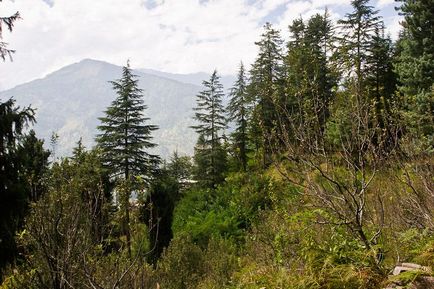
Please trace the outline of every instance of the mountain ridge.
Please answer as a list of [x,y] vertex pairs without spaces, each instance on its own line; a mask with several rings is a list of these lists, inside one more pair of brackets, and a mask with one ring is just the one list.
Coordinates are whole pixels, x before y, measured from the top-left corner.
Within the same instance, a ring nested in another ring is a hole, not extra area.
[[[36,109],[36,123],[34,128],[38,136],[44,139],[47,147],[52,132],[56,132],[59,136],[58,148],[55,155],[64,156],[70,155],[73,147],[81,137],[84,145],[91,148],[94,144],[94,138],[97,132],[96,128],[99,123],[98,118],[103,116],[103,112],[115,97],[109,81],[116,80],[121,77],[121,67],[101,60],[84,59],[78,62],[65,66],[41,78],[18,85],[13,88],[0,92],[0,99],[14,98],[20,106],[30,105]],[[145,113],[150,119],[150,123],[155,124],[160,127],[154,134],[154,141],[158,146],[155,152],[166,158],[175,150],[182,154],[192,155],[197,136],[190,127],[194,123],[192,118],[196,95],[202,88],[195,84],[183,82],[171,78],[144,72],[139,69],[133,69],[134,74],[138,76],[140,88],[144,89],[144,100],[148,108]],[[174,75],[169,73],[161,72],[161,74]]]

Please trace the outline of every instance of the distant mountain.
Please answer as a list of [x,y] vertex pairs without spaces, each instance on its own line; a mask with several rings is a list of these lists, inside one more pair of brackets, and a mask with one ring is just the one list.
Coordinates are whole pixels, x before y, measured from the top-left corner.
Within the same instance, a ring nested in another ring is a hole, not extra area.
[[[104,62],[87,59],[78,63],[72,64],[50,74],[43,78],[26,83],[0,93],[0,99],[4,100],[13,97],[17,100],[17,104],[23,106],[31,105],[37,109],[36,114],[37,123],[34,128],[38,136],[44,138],[48,148],[51,134],[55,131],[59,136],[58,146],[55,153],[60,156],[69,155],[81,136],[84,145],[91,147],[94,143],[94,138],[97,132],[96,128],[99,123],[98,117],[103,116],[103,112],[115,97],[111,85],[108,81],[119,79],[121,75],[121,67]],[[148,107],[146,114],[151,119],[149,123],[159,125],[159,130],[154,132],[154,140],[158,145],[156,152],[167,158],[175,150],[184,154],[192,154],[197,135],[190,127],[193,123],[192,117],[196,94],[201,90],[200,86],[176,80],[175,74],[159,73],[147,73],[136,69],[135,73],[139,78],[139,85],[144,91],[144,100]],[[185,76],[180,76],[180,80]]]
[[[185,83],[193,84],[198,86],[202,86],[202,82],[205,80],[209,80],[212,71],[208,74],[201,72],[189,74],[177,74],[165,72],[158,71],[151,69],[139,69],[141,72],[158,76],[174,80]],[[232,87],[237,77],[230,75],[222,75],[220,80],[223,85],[226,93]]]

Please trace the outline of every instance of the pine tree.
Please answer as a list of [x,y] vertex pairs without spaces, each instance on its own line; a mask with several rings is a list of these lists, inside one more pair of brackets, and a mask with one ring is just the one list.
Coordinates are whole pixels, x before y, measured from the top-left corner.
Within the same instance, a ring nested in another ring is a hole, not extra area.
[[130,197],[135,184],[135,177],[142,176],[146,181],[151,177],[159,161],[158,156],[151,154],[148,150],[157,145],[151,142],[152,138],[151,133],[158,128],[154,125],[147,124],[149,118],[145,117],[145,111],[147,107],[144,103],[142,90],[138,86],[138,81],[132,72],[128,62],[127,66],[123,67],[122,78],[116,81],[112,81],[113,88],[117,95],[117,97],[107,109],[105,112],[105,117],[100,117],[101,125],[97,128],[102,132],[97,137],[97,142],[103,153],[103,161],[106,167],[110,169],[112,176],[119,178],[123,182],[119,189],[122,193],[119,201],[124,208],[124,228],[127,239],[129,253],[130,255],[129,204]]
[[243,63],[241,62],[239,70],[237,79],[229,94],[231,98],[228,105],[227,110],[229,117],[229,121],[235,121],[236,125],[235,130],[232,134],[232,137],[237,150],[237,157],[241,165],[242,170],[246,171],[247,164],[248,138],[248,133],[247,128],[249,115],[251,107],[250,106],[250,100],[248,99],[247,88],[247,80]]
[[393,99],[396,83],[392,67],[392,57],[393,49],[391,41],[384,36],[384,23],[373,7],[369,6],[367,0],[356,0],[352,2],[354,11],[346,16],[345,20],[338,21],[343,25],[345,33],[341,41],[341,52],[345,59],[347,76],[345,82],[350,101],[355,101],[354,106],[358,116],[356,120],[365,124],[358,124],[371,140],[371,145],[381,154],[393,146],[396,136],[391,115]]
[[17,151],[17,155],[20,155],[22,168],[20,172],[21,177],[27,186],[28,196],[29,201],[35,202],[41,197],[46,190],[46,185],[44,181],[48,168],[48,160],[51,153],[43,147],[44,141],[37,138],[34,130],[30,130],[30,132],[21,139]]
[[373,126],[378,128],[374,141],[376,146],[380,147],[383,152],[394,145],[396,139],[395,135],[396,125],[395,104],[396,106],[395,93],[397,82],[392,63],[394,50],[391,39],[384,36],[384,27],[382,24],[378,26],[372,39],[367,60],[366,87],[367,85],[368,95],[372,110],[370,118]]
[[149,177],[157,165],[159,160],[158,156],[149,153],[148,149],[153,148],[157,145],[152,142],[151,132],[156,130],[158,126],[147,124],[149,118],[145,116],[145,111],[147,107],[144,103],[142,89],[138,88],[138,81],[128,65],[123,68],[122,78],[116,81],[112,81],[113,88],[117,94],[117,98],[112,103],[105,112],[106,116],[99,118],[102,124],[98,128],[101,132],[97,138],[98,145],[102,148],[106,165],[111,168],[113,175],[117,176],[122,175],[125,180],[129,180],[133,176],[145,176]]
[[23,156],[18,153],[19,143],[19,139],[24,133],[24,128],[29,124],[35,121],[33,109],[29,107],[21,109],[20,107],[15,105],[15,100],[11,99],[4,102],[0,102],[0,241],[0,280],[2,268],[7,262],[11,261],[16,252],[16,247],[14,238],[16,231],[22,224],[28,201],[28,194],[26,184],[21,178],[23,170],[22,159]]
[[256,103],[253,114],[254,116],[252,126],[260,129],[260,135],[261,139],[259,142],[263,151],[262,156],[263,166],[268,166],[271,162],[271,156],[272,150],[271,145],[277,124],[276,107],[286,100],[282,100],[283,90],[283,79],[284,81],[283,70],[282,41],[279,31],[274,29],[270,23],[264,25],[264,31],[259,42],[254,43],[259,47],[259,53],[257,58],[254,63],[250,72],[251,77],[250,79],[249,92],[251,96]]
[[340,39],[339,58],[341,62],[343,75],[343,85],[344,89],[339,92],[340,98],[338,101],[340,103],[335,114],[334,123],[338,124],[334,129],[338,138],[334,139],[338,143],[347,142],[346,149],[353,158],[352,162],[363,166],[367,160],[361,157],[364,151],[366,156],[368,148],[372,153],[377,152],[378,146],[379,126],[375,119],[374,104],[370,95],[371,87],[368,80],[372,67],[372,53],[371,49],[378,30],[382,27],[381,17],[377,15],[379,13],[373,7],[368,5],[369,0],[353,0],[351,3],[353,7],[353,11],[347,14],[343,20],[339,20],[343,34]]
[[2,58],[4,62],[5,61],[7,56],[12,60],[12,54],[16,51],[7,48],[7,43],[6,43],[2,41],[1,42],[2,36],[3,25],[5,25],[7,29],[11,32],[12,32],[15,23],[19,18],[20,20],[20,15],[17,11],[14,15],[6,17],[0,17],[0,58]]
[[194,119],[199,123],[192,127],[199,135],[198,145],[196,147],[196,153],[205,159],[196,163],[201,174],[195,176],[207,185],[213,187],[223,180],[223,175],[225,168],[225,159],[221,144],[223,132],[226,127],[225,111],[222,103],[222,99],[224,95],[223,88],[216,70],[214,70],[209,81],[203,81],[204,90],[197,95],[197,107],[193,109],[196,111]]
[[415,0],[399,0],[403,3],[400,8],[401,14],[405,17],[402,24],[404,28],[398,43],[399,54],[395,65],[400,84],[399,85],[400,90],[404,95],[406,100],[406,109],[411,129],[420,137],[425,139],[431,148],[434,146],[434,105],[434,15],[433,1]]
[[170,158],[170,162],[168,163],[167,168],[169,175],[177,181],[180,185],[181,186],[184,182],[189,180],[191,179],[192,167],[191,157],[187,156],[180,156],[178,152],[176,151],[175,151]]
[[331,68],[329,56],[327,54],[332,45],[333,35],[333,29],[326,13],[324,16],[317,14],[311,17],[306,25],[302,19],[296,19],[289,27],[292,37],[288,44],[288,52],[285,58],[286,80],[286,89],[287,99],[286,114],[292,119],[288,127],[292,130],[291,134],[297,134],[298,141],[305,141],[315,144],[319,144],[322,140],[326,122],[329,116],[329,107],[334,94],[333,89],[337,82],[337,78]]
[[326,10],[324,15],[317,14],[309,19],[306,32],[306,43],[309,48],[310,64],[307,69],[310,73],[309,78],[311,95],[314,115],[316,119],[317,127],[316,135],[321,139],[324,132],[326,122],[329,116],[329,106],[333,99],[334,95],[333,89],[337,84],[337,76],[335,71],[330,67],[332,66],[330,58],[327,54],[331,51],[334,46],[334,30]]
[[369,54],[369,50],[371,43],[380,22],[380,17],[376,15],[379,11],[373,10],[373,7],[368,5],[369,0],[353,0],[351,3],[353,7],[353,12],[346,14],[345,19],[339,20],[338,23],[341,24],[344,34],[341,40],[341,48],[340,55],[344,63],[345,68],[348,75],[347,83],[353,87],[357,110],[365,109],[368,100],[364,97],[365,87],[365,75],[370,66],[367,65]]

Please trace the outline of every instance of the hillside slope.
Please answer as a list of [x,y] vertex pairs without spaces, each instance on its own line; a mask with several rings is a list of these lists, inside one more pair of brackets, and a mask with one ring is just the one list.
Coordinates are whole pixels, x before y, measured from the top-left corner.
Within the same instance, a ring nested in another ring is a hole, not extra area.
[[[56,132],[60,136],[56,150],[56,156],[62,156],[69,155],[76,142],[82,137],[84,145],[89,147],[94,144],[93,140],[97,132],[96,128],[99,123],[98,117],[102,116],[105,109],[115,97],[109,81],[119,79],[121,75],[121,67],[100,61],[87,59],[78,63],[72,64],[52,73],[41,79],[35,80],[6,91],[0,92],[0,99],[4,100],[13,97],[17,100],[17,104],[23,106],[31,105],[37,109],[37,123],[34,128],[39,137],[44,138],[47,146],[52,132]],[[139,87],[144,90],[144,99],[148,107],[146,113],[151,119],[151,123],[159,126],[159,130],[154,133],[154,141],[159,145],[156,151],[164,157],[168,157],[175,149],[184,154],[192,154],[196,136],[194,132],[190,127],[193,123],[192,117],[193,113],[192,108],[195,103],[195,96],[201,88],[198,86],[135,70],[135,74],[139,77]]]

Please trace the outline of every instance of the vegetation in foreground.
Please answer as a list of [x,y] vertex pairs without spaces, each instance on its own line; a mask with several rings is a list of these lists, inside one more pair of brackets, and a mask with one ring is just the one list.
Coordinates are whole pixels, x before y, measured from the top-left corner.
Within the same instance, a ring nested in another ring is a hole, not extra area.
[[[193,159],[175,154],[165,162],[148,152],[154,145],[151,132],[158,128],[150,123],[137,80],[127,64],[120,79],[112,82],[117,97],[101,118],[96,148],[85,149],[79,140],[71,158],[53,158],[56,144],[54,136],[51,151],[44,149],[42,141],[24,128],[36,120],[32,108],[18,108],[13,99],[0,103],[0,288],[156,288],[236,288],[382,288],[396,280],[387,278],[391,270],[398,262],[415,262],[434,270],[434,194],[433,117],[434,113],[432,4],[427,1],[400,1],[405,20],[400,38],[394,43],[384,35],[384,23],[366,0],[353,0],[353,11],[338,22],[339,32],[326,13],[295,20],[289,27],[292,36],[286,43],[269,23],[258,44],[259,55],[249,71],[241,64],[237,80],[230,92],[228,109],[223,106],[224,91],[215,70],[198,96],[195,118],[198,138]],[[408,284],[431,272],[411,272],[398,277],[403,284]],[[14,52],[1,43],[0,56],[4,58]],[[10,30],[18,17],[0,19]],[[228,118],[233,129],[229,136],[225,134]]]

